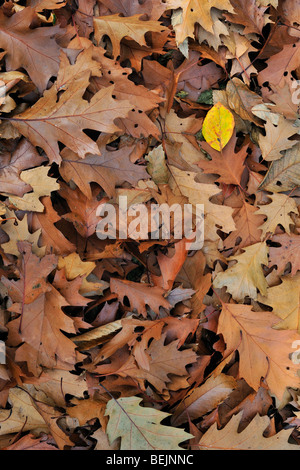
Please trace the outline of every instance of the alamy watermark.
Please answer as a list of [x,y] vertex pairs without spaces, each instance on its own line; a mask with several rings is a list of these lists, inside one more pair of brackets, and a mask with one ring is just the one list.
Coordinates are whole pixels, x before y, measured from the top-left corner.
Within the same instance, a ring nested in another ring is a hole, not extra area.
[[1,79],[0,81],[0,107],[3,103],[4,105],[6,94],[7,88],[5,84]]
[[0,340],[0,364],[6,364],[6,346],[4,341]]
[[295,340],[292,345],[292,349],[296,349],[295,353],[294,351],[291,358],[293,364],[298,365],[300,364],[300,340]]
[[184,237],[187,241],[186,250],[201,250],[204,243],[204,204],[199,204],[195,205],[189,204],[174,204],[170,206],[167,204],[152,204],[148,205],[140,203],[128,205],[128,201],[127,196],[120,196],[117,208],[114,204],[108,203],[104,203],[99,206],[96,213],[101,219],[97,226],[96,231],[97,236],[102,240],[110,239],[119,240],[131,239],[136,241],[157,240],[182,240]]
[[292,89],[295,90],[292,94],[292,100],[293,104],[298,105],[299,107],[300,103],[300,80],[294,80],[292,84]]

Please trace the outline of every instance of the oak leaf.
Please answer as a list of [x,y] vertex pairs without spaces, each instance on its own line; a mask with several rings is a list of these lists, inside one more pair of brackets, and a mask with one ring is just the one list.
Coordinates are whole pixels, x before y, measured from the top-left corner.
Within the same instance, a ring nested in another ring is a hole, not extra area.
[[[278,274],[282,274],[286,267],[288,263],[291,263],[291,275],[294,276],[300,269],[300,258],[298,254],[300,249],[300,236],[292,233],[290,234],[281,234],[272,236],[272,241],[276,244],[280,244],[279,248],[275,246],[270,247],[269,257],[270,261],[269,266],[271,267],[277,265]],[[297,253],[297,256],[294,254]]]
[[[8,71],[24,68],[41,93],[46,89],[50,77],[57,75],[59,67],[59,60],[60,48],[55,39],[55,36],[62,31],[59,26],[53,26],[46,28],[41,28],[29,29],[34,18],[35,12],[33,8],[28,7],[18,12],[10,18],[4,16],[2,9],[0,13],[0,47],[7,51],[5,58]],[[42,62],[43,67],[39,66]]]
[[64,362],[67,368],[72,369],[77,360],[74,343],[63,334],[62,331],[75,334],[75,327],[72,319],[63,314],[62,307],[69,305],[54,287],[49,287],[49,291],[42,294],[29,304],[14,304],[10,310],[21,314],[21,319],[13,320],[10,324],[10,328],[14,328],[16,324],[19,326],[21,341],[24,343],[17,349],[15,360],[19,362],[27,361],[28,368],[35,376],[39,376],[44,367],[49,368],[55,368],[59,359]]
[[60,163],[61,159],[58,143],[59,141],[78,154],[83,159],[87,153],[98,154],[99,150],[95,142],[84,133],[83,129],[92,129],[103,132],[112,133],[120,130],[113,122],[118,117],[125,117],[132,107],[128,101],[117,101],[112,98],[114,86],[101,90],[92,97],[90,101],[83,99],[83,95],[89,84],[90,71],[86,70],[73,81],[71,81],[61,93],[55,84],[50,89],[45,91],[43,97],[34,105],[21,114],[14,116],[13,125],[35,145],[42,147],[45,151],[50,161]]
[[89,155],[83,159],[70,150],[63,150],[62,155],[63,160],[60,171],[67,182],[73,180],[88,199],[92,199],[92,194],[90,186],[90,182],[97,182],[105,191],[108,196],[114,196],[116,192],[116,185],[122,184],[126,181],[134,185],[141,179],[148,179],[149,177],[144,166],[136,165],[130,161],[130,156],[134,149],[131,147],[124,147],[118,150],[109,150],[104,146],[100,146],[100,150],[95,154]]
[[242,417],[238,427],[238,432],[242,432],[257,414],[261,416],[267,416],[273,401],[268,389],[263,383],[257,392],[256,392],[246,383],[244,379],[237,380],[237,386],[233,392],[229,396],[218,408],[218,415],[220,423],[222,427],[227,424],[234,415],[236,415],[242,411]]
[[82,261],[78,253],[74,252],[64,257],[60,256],[58,259],[58,264],[57,266],[59,270],[64,268],[66,277],[68,281],[74,281],[79,275],[82,279],[82,281],[79,293],[83,295],[94,295],[91,293],[96,292],[101,295],[104,288],[108,285],[103,281],[91,280],[90,276],[92,272],[96,267],[96,263],[92,262],[93,261],[88,262]]
[[94,11],[96,4],[96,0],[78,0],[78,8],[75,12],[73,17],[75,22],[78,33],[78,37],[84,37],[88,38],[93,31],[93,17]]
[[175,27],[177,44],[180,44],[188,37],[194,38],[194,32],[195,24],[198,23],[207,31],[213,33],[213,21],[211,15],[211,9],[216,8],[220,10],[225,10],[234,13],[234,9],[229,0],[214,0],[210,2],[202,2],[199,0],[167,0],[167,8],[174,9],[182,8],[182,18]]
[[297,141],[289,140],[298,130],[293,126],[291,122],[287,120],[282,117],[281,116],[276,127],[271,121],[267,121],[265,128],[266,132],[266,136],[260,135],[258,142],[260,147],[262,151],[262,156],[264,160],[268,161],[272,161],[280,159],[283,155],[281,152],[290,148],[297,144]]
[[59,222],[61,219],[56,211],[54,210],[50,196],[41,197],[41,202],[44,207],[43,212],[34,212],[29,215],[29,229],[40,234],[40,245],[45,248],[43,250],[44,252],[46,247],[46,254],[54,253],[57,255],[64,255],[69,254],[75,251],[75,245],[69,241],[59,229],[55,225],[55,223]]
[[68,281],[65,275],[65,270],[64,269],[56,271],[55,276],[53,281],[53,285],[61,294],[65,298],[69,305],[76,307],[81,306],[86,306],[91,300],[82,296],[79,292],[82,286],[83,278],[79,276],[72,280]]
[[48,369],[44,368],[38,380],[34,379],[28,379],[28,383],[32,383],[38,395],[41,393],[50,401],[49,404],[65,407],[66,403],[65,398],[65,394],[68,394],[78,398],[83,398],[88,389],[86,377],[86,373],[84,372],[79,375],[74,375],[67,370],[55,369]]
[[70,57],[68,57],[67,53],[63,52],[60,55],[60,66],[55,86],[58,91],[66,90],[71,83],[87,73],[91,77],[101,77],[102,73],[100,64],[93,58],[93,50],[92,45],[88,42],[88,47],[82,51],[79,50],[74,64],[72,58],[71,50],[69,51]]
[[280,159],[272,162],[271,166],[267,174],[264,179],[260,185],[259,189],[263,189],[268,191],[277,193],[279,192],[283,192],[295,189],[296,187],[300,185],[300,144],[295,145],[293,148],[286,151],[284,156]]
[[41,234],[41,230],[38,228],[31,233],[29,230],[28,218],[28,214],[25,214],[22,220],[20,220],[16,217],[14,212],[7,210],[6,213],[7,221],[2,227],[3,231],[9,236],[9,241],[1,244],[1,246],[5,253],[20,257],[20,252],[18,246],[18,242],[26,241],[32,244],[32,249],[33,253],[40,257],[44,257],[46,249],[45,246],[40,247],[39,241]]
[[146,304],[156,313],[159,314],[159,308],[163,307],[169,310],[170,306],[169,302],[163,297],[164,289],[160,287],[153,287],[147,284],[141,284],[126,280],[122,280],[111,277],[110,284],[111,291],[117,294],[121,302],[126,295],[130,302],[131,307],[135,309],[145,317],[147,316]]
[[198,251],[192,256],[188,256],[185,261],[180,271],[177,276],[176,281],[181,283],[186,288],[191,288],[196,291],[191,300],[192,309],[193,309],[192,317],[197,318],[200,312],[204,310],[205,306],[203,302],[205,295],[209,290],[211,285],[211,273],[204,274],[205,269],[206,261],[205,257],[202,251]]
[[264,221],[264,215],[259,215],[257,212],[257,208],[253,206],[246,202],[245,201],[240,208],[236,209],[233,215],[233,218],[236,225],[236,229],[224,240],[224,247],[227,249],[235,247],[238,243],[239,248],[244,248],[257,243],[261,240],[262,233],[261,226]]
[[186,248],[187,239],[184,239],[175,244],[175,252],[172,257],[166,256],[159,252],[157,259],[161,272],[161,276],[156,276],[152,275],[151,278],[154,284],[161,287],[166,290],[170,290],[172,287],[174,282],[186,259],[188,252]]
[[297,330],[300,335],[300,276],[298,273],[296,276],[290,277],[290,276],[282,278],[282,283],[277,286],[268,288],[266,296],[259,296],[259,301],[273,308],[273,313],[278,316],[282,320],[273,327],[277,329],[284,329]]
[[298,450],[297,445],[290,444],[288,440],[291,434],[290,430],[283,430],[271,437],[266,438],[262,435],[270,422],[269,417],[261,417],[257,415],[242,433],[238,433],[238,426],[242,416],[242,412],[238,415],[233,417],[229,423],[223,429],[218,430],[216,424],[213,424],[211,428],[207,431],[200,441],[199,448],[201,450],[285,450]]
[[[194,135],[201,130],[203,122],[202,119],[195,119],[194,115],[188,117],[184,119],[179,117],[172,108],[169,113],[166,114],[164,125],[164,131],[172,145],[168,154],[168,159],[170,159],[169,154],[174,153],[175,149],[178,148],[182,159],[189,164],[196,164],[203,155],[199,146]],[[167,146],[168,141],[166,141]]]
[[244,163],[247,155],[247,146],[245,146],[239,151],[235,153],[235,150],[237,139],[234,135],[230,140],[226,147],[220,151],[211,148],[204,142],[201,143],[201,148],[208,153],[212,160],[201,160],[197,165],[206,173],[221,175],[216,181],[228,184],[234,184],[238,186],[240,185],[242,175],[245,169]]
[[98,193],[97,189],[92,192],[92,199],[88,199],[77,187],[74,191],[68,185],[62,184],[59,193],[67,202],[71,211],[61,217],[72,223],[80,235],[86,239],[95,233],[96,227],[101,218],[96,215],[97,209],[103,201],[99,201],[97,198]]
[[147,349],[147,354],[150,356],[149,365],[146,370],[137,366],[132,355],[130,355],[127,361],[114,373],[124,377],[129,376],[138,382],[140,387],[145,391],[145,381],[151,383],[159,392],[164,393],[169,386],[175,391],[174,383],[177,376],[182,377],[179,388],[188,388],[186,365],[196,362],[196,354],[190,350],[178,351],[178,345],[179,341],[176,340],[164,346],[166,332],[158,340],[154,340]]
[[15,195],[21,197],[27,192],[31,190],[30,185],[23,180],[20,179],[20,173],[23,171],[35,166],[38,166],[45,161],[44,157],[40,155],[28,140],[22,139],[13,152],[2,152],[1,157],[0,170],[1,192]]
[[68,415],[73,418],[77,418],[80,426],[85,425],[88,421],[93,419],[98,418],[100,422],[104,423],[104,414],[106,406],[104,402],[97,401],[90,398],[86,400],[80,400],[75,398],[71,401],[73,406],[68,408]]
[[106,431],[111,445],[116,438],[121,437],[121,445],[120,450],[180,450],[179,443],[191,438],[191,435],[180,429],[162,425],[159,423],[170,414],[152,408],[140,407],[141,398],[135,397],[129,397],[127,398],[120,398],[117,400],[110,400],[107,405],[105,415],[109,415],[109,420]]
[[211,377],[201,386],[197,388],[176,408],[171,420],[173,425],[178,426],[181,424],[190,420],[197,419],[201,417],[210,411],[216,408],[220,403],[224,401],[236,386],[236,380],[232,377],[221,374],[216,377]]
[[9,396],[9,400],[12,406],[12,410],[0,410],[0,416],[1,422],[0,435],[20,432],[21,430],[25,432],[36,429],[43,429],[47,433],[47,427],[45,422],[42,417],[35,408],[34,403],[29,394],[21,388],[14,387],[10,389]]
[[255,0],[231,0],[231,4],[233,5],[234,9],[234,14],[225,13],[224,15],[228,21],[246,26],[243,32],[244,35],[251,33],[262,34],[262,30],[267,24],[271,22],[268,15],[265,14],[267,7],[259,6]]
[[57,257],[54,255],[48,255],[40,259],[32,252],[30,243],[24,241],[17,244],[21,256],[18,262],[19,274],[19,280],[10,280],[3,277],[2,280],[3,284],[7,287],[9,295],[14,303],[21,303],[25,305],[29,304],[37,299],[42,294],[48,291],[51,287],[47,284],[46,277],[57,267]]
[[132,69],[123,67],[111,59],[105,56],[106,51],[100,47],[96,48],[94,46],[93,53],[93,57],[100,63],[102,76],[92,77],[90,89],[96,93],[104,88],[108,88],[113,81],[114,85],[114,95],[116,100],[128,100],[132,105],[126,118],[120,118],[116,119],[115,123],[123,132],[131,135],[136,138],[140,138],[141,135],[146,137],[152,135],[159,138],[159,130],[155,124],[148,116],[157,106],[165,100],[156,93],[142,85],[135,85],[129,78]]
[[292,121],[296,121],[298,117],[298,110],[297,103],[298,93],[296,89],[296,96],[293,88],[293,81],[285,79],[282,84],[278,86],[272,85],[272,93],[269,98],[271,102],[269,106],[273,113],[277,113],[283,116],[287,119]]
[[[210,201],[212,197],[220,193],[220,189],[215,184],[209,184],[199,183],[195,181],[197,173],[184,171],[172,166],[170,170],[175,182],[173,186],[174,191],[176,195],[179,190],[182,195],[188,197],[190,204],[204,204],[205,216],[205,239],[215,240],[219,237],[216,233],[216,225],[222,228],[223,232],[229,233],[233,230],[235,230],[235,225],[232,218],[233,209],[232,208],[215,204]],[[170,185],[172,187],[172,181]]]
[[112,44],[114,57],[117,58],[120,54],[120,43],[123,37],[129,37],[137,42],[138,44],[146,46],[145,35],[148,31],[155,32],[163,32],[166,28],[157,21],[145,21],[141,20],[141,15],[137,14],[129,17],[121,17],[117,14],[113,15],[94,18],[95,38],[98,44],[104,35],[108,35],[110,37]]
[[[141,45],[132,40],[128,38],[124,38],[121,43],[121,52],[120,61],[130,61],[130,65],[138,71],[142,70],[146,62],[143,59],[149,56],[149,47]],[[147,33],[148,42],[151,43],[151,53],[164,54],[164,47],[168,40],[170,33],[169,29],[162,32],[152,32]]]
[[277,54],[271,57],[267,62],[267,68],[260,72],[258,78],[259,84],[263,84],[264,82],[269,81],[275,86],[283,83],[287,73],[290,73],[297,69],[300,65],[299,52],[300,43],[295,41],[295,44],[288,44],[283,46],[283,50]]
[[48,176],[49,168],[41,166],[30,170],[23,171],[20,176],[21,180],[25,182],[26,184],[31,186],[33,192],[29,192],[23,195],[23,197],[14,196],[10,196],[9,199],[12,205],[18,209],[25,211],[42,212],[44,211],[44,207],[40,200],[41,196],[50,196],[52,192],[60,189],[60,185],[56,181],[56,180]]
[[58,449],[52,445],[47,443],[44,436],[40,438],[36,438],[33,434],[28,434],[22,437],[16,442],[3,449],[4,450],[45,450],[55,451]]
[[134,14],[145,14],[151,19],[155,20],[159,19],[162,14],[165,10],[165,5],[163,0],[148,1],[142,4],[137,0],[102,0],[102,4],[106,6],[112,13],[122,13],[125,17],[131,16]]
[[[94,359],[94,363],[96,364],[112,356],[117,351],[125,346],[126,344],[133,348],[133,350],[137,363],[146,369],[149,367],[149,357],[145,351],[147,349],[150,339],[154,338],[158,340],[161,336],[162,330],[164,326],[164,320],[142,321],[132,318],[125,318],[121,320],[122,327],[121,331],[114,336],[101,350]],[[140,341],[136,341],[138,337]]]
[[299,375],[297,375],[297,367],[290,358],[292,342],[299,340],[299,334],[294,330],[276,330],[272,327],[278,323],[278,317],[269,312],[255,312],[251,310],[251,306],[234,304],[223,304],[222,312],[219,319],[218,332],[223,335],[226,345],[228,351],[238,350],[240,354],[239,373],[254,390],[259,390],[262,376],[272,393],[276,395],[279,400],[282,399],[286,386],[298,387],[299,383]]
[[263,237],[268,233],[275,233],[276,227],[280,224],[285,229],[286,233],[290,234],[290,226],[295,224],[290,215],[293,213],[298,215],[298,211],[296,203],[291,197],[285,195],[279,194],[274,194],[269,196],[272,201],[272,203],[261,206],[255,213],[258,214],[266,215],[267,219],[264,224],[259,227],[263,233]]
[[236,260],[237,262],[231,267],[230,267],[224,272],[217,274],[213,283],[215,287],[220,288],[226,286],[228,291],[235,300],[243,302],[246,296],[256,300],[257,298],[257,288],[263,296],[266,294],[268,285],[263,272],[262,265],[268,265],[268,248],[266,243],[261,242],[244,248],[244,253],[230,257],[228,261]]
[[244,120],[252,122],[259,126],[261,126],[262,121],[256,117],[253,111],[257,106],[263,104],[263,100],[261,96],[254,92],[250,90],[248,86],[238,78],[234,77],[235,78],[231,79],[226,88],[228,103],[231,109],[239,116]]
[[51,406],[40,401],[35,401],[35,407],[40,414],[43,418],[48,427],[51,434],[57,445],[60,450],[64,450],[66,446],[69,448],[74,446],[74,443],[70,439],[68,435],[59,427],[58,422],[59,418],[63,417],[62,413]]

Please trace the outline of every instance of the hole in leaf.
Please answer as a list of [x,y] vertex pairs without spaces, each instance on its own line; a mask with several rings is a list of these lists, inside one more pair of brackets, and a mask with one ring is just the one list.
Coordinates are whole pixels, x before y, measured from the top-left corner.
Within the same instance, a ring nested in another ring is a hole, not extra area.
[[137,333],[142,333],[145,329],[145,327],[143,326],[138,326],[134,328],[134,332]]

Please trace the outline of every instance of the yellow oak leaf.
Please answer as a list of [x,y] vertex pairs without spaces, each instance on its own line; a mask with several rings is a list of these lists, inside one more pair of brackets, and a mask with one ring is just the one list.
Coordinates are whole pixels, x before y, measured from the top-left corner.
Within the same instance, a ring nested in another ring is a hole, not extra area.
[[58,270],[65,268],[65,272],[67,280],[71,281],[80,276],[86,277],[95,269],[96,265],[94,262],[85,262],[81,260],[79,255],[75,252],[65,257],[59,257],[58,262]]

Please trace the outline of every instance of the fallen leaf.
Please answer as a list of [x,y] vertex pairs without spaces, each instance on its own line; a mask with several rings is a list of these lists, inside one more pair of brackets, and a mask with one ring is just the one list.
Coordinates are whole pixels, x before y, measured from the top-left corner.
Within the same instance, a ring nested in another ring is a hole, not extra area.
[[300,176],[300,162],[299,158],[300,152],[299,153],[300,145],[298,144],[292,148],[286,151],[284,156],[280,159],[273,162],[266,176],[262,182],[259,188],[269,191],[275,192],[275,193],[287,191],[292,190],[299,186]]
[[233,116],[229,110],[224,107],[221,103],[217,103],[208,113],[203,123],[202,133],[205,139],[210,145],[214,149],[221,152],[230,140],[232,136],[235,124]]
[[176,408],[171,421],[173,425],[178,426],[181,424],[190,420],[197,419],[201,417],[219,405],[232,391],[236,385],[236,381],[232,377],[221,374],[217,378],[211,377],[201,386],[196,389]]
[[294,200],[290,197],[285,195],[279,194],[274,194],[269,197],[272,201],[271,203],[260,207],[256,212],[256,214],[261,214],[267,216],[267,220],[264,224],[260,226],[264,237],[268,233],[275,233],[276,227],[280,224],[285,229],[286,233],[290,234],[290,226],[295,224],[294,223],[290,215],[293,213],[298,214],[297,206]]
[[160,287],[152,287],[146,284],[142,284],[131,282],[132,281],[114,279],[112,278],[110,282],[110,287],[112,292],[117,293],[119,300],[122,301],[125,296],[127,296],[133,309],[135,309],[145,317],[147,316],[146,305],[148,305],[157,315],[161,306],[168,310],[170,306],[169,302],[163,297],[164,289]]
[[247,382],[254,390],[258,390],[262,377],[268,386],[271,392],[275,394],[280,401],[285,390],[286,386],[297,387],[299,383],[299,377],[297,374],[297,365],[293,363],[290,357],[292,344],[299,339],[299,334],[294,330],[279,331],[272,328],[278,323],[278,319],[273,313],[267,312],[252,312],[251,306],[234,304],[224,304],[219,320],[218,333],[222,332],[226,345],[228,351],[239,350],[240,354],[239,375],[244,378]]
[[13,152],[2,153],[1,157],[0,172],[1,186],[3,193],[12,194],[21,198],[26,192],[31,191],[30,184],[26,184],[24,180],[20,179],[20,175],[22,171],[32,167],[37,166],[44,162],[45,158],[39,155],[34,146],[32,146],[26,139],[22,139]]
[[204,436],[200,439],[199,448],[201,450],[278,450],[282,449],[287,450],[297,450],[297,445],[287,443],[291,432],[288,430],[283,430],[274,436],[266,438],[262,435],[269,423],[269,418],[256,416],[248,426],[242,433],[237,433],[237,427],[243,413],[240,414],[232,418],[229,424],[219,431],[215,423]]
[[107,405],[105,414],[110,417],[107,427],[107,433],[111,444],[117,437],[121,437],[121,450],[173,450],[180,449],[179,443],[191,438],[191,435],[182,430],[159,424],[166,417],[170,414],[151,408],[140,407],[141,399],[137,397],[121,398],[117,400],[110,400]]
[[87,69],[84,73],[80,74],[77,79],[68,83],[58,98],[59,89],[55,85],[50,89],[45,91],[43,97],[33,106],[21,114],[14,116],[13,125],[35,145],[42,147],[45,151],[50,161],[60,163],[61,159],[58,143],[60,141],[83,158],[89,153],[99,154],[98,146],[84,133],[83,128],[99,130],[101,126],[101,131],[111,133],[118,131],[118,127],[113,122],[118,117],[125,117],[131,108],[130,102],[124,101],[115,101],[112,97],[114,87],[100,91],[94,95],[90,102],[82,98],[83,94],[88,85],[91,72]]
[[43,204],[38,200],[43,196],[48,196],[54,191],[58,190],[61,186],[53,179],[48,176],[49,167],[40,167],[29,170],[23,171],[20,176],[21,180],[31,187],[33,191],[32,193],[26,193],[23,197],[11,196],[9,199],[12,205],[18,209],[26,211],[30,210],[36,212],[43,212],[44,208]]
[[196,0],[186,0],[182,1],[176,0],[167,0],[167,8],[178,9],[179,7],[182,11],[182,16],[174,28],[176,32],[176,39],[178,44],[181,44],[188,37],[194,38],[194,33],[195,23],[199,23],[204,29],[212,33],[213,31],[213,23],[211,15],[211,9],[216,8],[220,10],[225,10],[233,13],[234,9],[229,0],[215,0],[209,3],[201,3]]
[[276,126],[269,120],[265,126],[266,136],[259,135],[259,145],[262,151],[262,156],[264,160],[269,161],[279,160],[283,155],[281,152],[288,149],[293,147],[298,141],[289,140],[289,138],[296,134],[297,129],[293,126],[291,122],[281,117],[278,123]]
[[0,434],[3,435],[10,433],[17,433],[22,430],[24,431],[28,431],[36,429],[43,429],[46,433],[48,429],[44,420],[35,407],[33,401],[28,393],[23,389],[14,387],[10,391],[9,396],[9,400],[12,406],[12,411],[8,410],[0,410],[1,425]]
[[268,288],[266,296],[258,296],[261,302],[272,307],[273,313],[283,320],[273,327],[279,329],[284,329],[297,330],[300,334],[300,286],[299,282],[300,278],[299,274],[293,277],[286,277],[282,278],[282,283],[275,287]]
[[233,266],[229,268],[223,273],[218,273],[214,281],[214,286],[218,288],[227,287],[227,291],[231,294],[234,299],[242,302],[246,296],[257,299],[257,288],[263,296],[266,294],[268,285],[263,273],[262,265],[268,265],[268,248],[266,243],[257,243],[244,249],[244,253],[230,257],[228,261],[234,260],[237,261]]
[[102,17],[94,18],[95,34],[95,38],[98,44],[104,35],[108,35],[110,37],[112,44],[114,57],[118,57],[120,54],[120,41],[125,37],[129,37],[134,40],[139,44],[147,46],[144,36],[148,32],[162,32],[166,29],[157,21],[142,21],[140,15],[127,16],[125,18],[118,15],[111,15]]
[[292,266],[291,273],[292,276],[296,275],[297,271],[300,270],[300,259],[298,256],[294,257],[295,253],[298,253],[300,240],[299,235],[292,234],[281,234],[272,236],[272,241],[281,245],[278,247],[270,247],[269,257],[270,261],[270,266],[277,265],[277,269],[279,274],[283,273],[287,265],[287,263],[291,263]]
[[[59,67],[59,60],[60,48],[55,39],[55,36],[62,32],[59,26],[52,26],[48,28],[39,28],[31,29],[29,28],[34,18],[35,13],[33,8],[27,7],[8,18],[1,11],[0,18],[0,44],[3,49],[7,51],[5,58],[6,62],[7,70],[15,70],[21,67],[25,69],[34,83],[36,84],[40,92],[46,89],[49,79],[53,76],[57,75]],[[42,69],[40,66],[41,62],[43,65]]]

